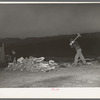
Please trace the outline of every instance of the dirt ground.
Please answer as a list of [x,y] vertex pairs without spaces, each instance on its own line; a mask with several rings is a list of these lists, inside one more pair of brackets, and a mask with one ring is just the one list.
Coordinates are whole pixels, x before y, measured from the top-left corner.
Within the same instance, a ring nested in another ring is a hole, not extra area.
[[100,67],[99,65],[97,66],[85,66],[73,67],[59,68],[45,73],[43,72],[33,72],[21,71],[23,72],[19,71],[4,71],[2,68],[0,71],[0,88],[30,88],[34,87],[32,88],[48,87],[46,88],[51,87],[100,87]]

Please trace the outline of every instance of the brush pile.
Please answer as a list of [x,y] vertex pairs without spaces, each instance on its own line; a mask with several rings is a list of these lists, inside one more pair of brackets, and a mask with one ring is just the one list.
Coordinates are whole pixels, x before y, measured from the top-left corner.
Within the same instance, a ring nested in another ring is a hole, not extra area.
[[54,69],[59,67],[59,66],[56,62],[52,60],[46,61],[43,60],[46,58],[42,57],[38,58],[30,56],[29,58],[25,58],[21,57],[18,59],[16,60],[18,61],[13,61],[13,62],[8,64],[7,68],[5,68],[5,71],[10,70],[10,71],[13,70],[13,71],[17,70],[24,71],[24,70],[33,72],[36,71],[41,71],[46,72]]

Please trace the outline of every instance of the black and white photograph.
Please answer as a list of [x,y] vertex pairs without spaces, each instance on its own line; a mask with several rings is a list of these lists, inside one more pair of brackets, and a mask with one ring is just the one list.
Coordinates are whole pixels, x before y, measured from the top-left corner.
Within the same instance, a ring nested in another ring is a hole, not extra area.
[[75,4],[0,4],[0,88],[50,88],[54,89],[58,87],[62,88],[81,87],[100,87],[100,4],[87,4],[77,3]]

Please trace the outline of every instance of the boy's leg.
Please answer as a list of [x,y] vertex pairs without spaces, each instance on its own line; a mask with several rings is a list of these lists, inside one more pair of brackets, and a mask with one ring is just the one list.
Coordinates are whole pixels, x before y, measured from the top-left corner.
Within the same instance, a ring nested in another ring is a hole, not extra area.
[[79,56],[80,56],[80,50],[77,50],[77,52],[74,59],[74,65],[77,65]]
[[82,50],[80,53],[80,59],[82,60],[83,64],[86,64],[86,61],[82,53]]

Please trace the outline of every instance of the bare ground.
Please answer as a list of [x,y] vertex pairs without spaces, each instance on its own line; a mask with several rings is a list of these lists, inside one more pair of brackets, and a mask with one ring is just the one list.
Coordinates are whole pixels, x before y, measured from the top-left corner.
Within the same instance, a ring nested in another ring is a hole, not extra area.
[[0,88],[30,88],[34,87],[32,88],[49,87],[100,87],[100,67],[99,65],[97,66],[89,66],[73,67],[59,68],[55,70],[50,71],[45,73],[41,72],[33,72],[21,71],[23,72],[17,71],[7,71],[1,70],[0,73]]

